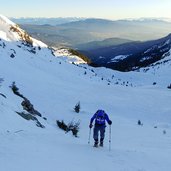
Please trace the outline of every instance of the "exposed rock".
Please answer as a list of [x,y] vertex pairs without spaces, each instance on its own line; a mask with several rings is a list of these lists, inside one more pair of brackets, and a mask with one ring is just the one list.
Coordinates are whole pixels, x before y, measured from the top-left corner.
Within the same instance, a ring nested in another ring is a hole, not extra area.
[[37,118],[29,113],[19,112],[15,112],[22,117],[27,120],[31,120],[36,121],[36,125],[39,127],[44,128],[46,127],[40,123]]
[[34,107],[31,103],[27,98],[24,98],[24,102],[23,100],[21,104],[22,105],[24,110],[25,110],[31,114],[40,116],[41,117],[42,116],[38,111],[34,109]]

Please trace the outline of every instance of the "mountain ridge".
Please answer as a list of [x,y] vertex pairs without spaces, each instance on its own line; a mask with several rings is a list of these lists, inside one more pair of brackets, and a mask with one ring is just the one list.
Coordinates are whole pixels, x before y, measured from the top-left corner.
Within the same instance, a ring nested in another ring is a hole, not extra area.
[[80,49],[80,52],[90,57],[90,58],[95,65],[99,66],[103,66],[122,71],[130,71],[136,68],[143,67],[145,67],[163,58],[163,55],[169,51],[171,47],[171,34],[169,34],[169,35],[161,39],[144,42],[136,42],[134,41],[118,45],[105,47],[96,49],[89,49],[86,51],[81,51]]
[[42,40],[47,44],[54,46],[62,45],[73,48],[78,46],[76,45],[87,43],[91,41],[101,41],[108,38],[117,37],[124,39],[129,39],[135,41],[145,41],[149,40],[158,39],[170,33],[171,23],[158,20],[153,20],[137,21],[127,21],[123,20],[119,21],[115,21],[95,19],[90,19],[86,20],[82,20],[77,22],[69,23],[63,25],[51,26],[46,26],[42,25],[42,26],[27,24],[20,24],[21,28],[25,30],[31,35],[36,38]]

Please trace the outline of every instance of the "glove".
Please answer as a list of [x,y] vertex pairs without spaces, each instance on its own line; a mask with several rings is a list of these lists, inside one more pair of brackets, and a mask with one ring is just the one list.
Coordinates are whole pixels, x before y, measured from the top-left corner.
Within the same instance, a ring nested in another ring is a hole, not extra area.
[[93,126],[91,123],[89,126],[90,130]]
[[112,121],[110,119],[108,122],[109,125],[112,125]]

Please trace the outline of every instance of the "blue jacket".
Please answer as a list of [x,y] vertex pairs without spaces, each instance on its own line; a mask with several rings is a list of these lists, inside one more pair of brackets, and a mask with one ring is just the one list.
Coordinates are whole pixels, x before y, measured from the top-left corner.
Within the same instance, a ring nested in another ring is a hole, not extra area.
[[106,113],[102,110],[98,110],[93,116],[90,121],[90,124],[92,124],[95,119],[95,126],[105,126],[105,121],[107,121],[109,125],[110,123],[111,125],[111,121]]

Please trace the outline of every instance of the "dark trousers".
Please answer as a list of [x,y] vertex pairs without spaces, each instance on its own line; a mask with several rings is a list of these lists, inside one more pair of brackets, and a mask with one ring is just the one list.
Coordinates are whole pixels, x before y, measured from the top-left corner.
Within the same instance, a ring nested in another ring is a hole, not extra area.
[[100,125],[95,125],[93,135],[93,137],[96,143],[97,142],[98,143],[99,133],[100,131],[100,142],[103,142],[105,135],[105,125],[99,126]]

